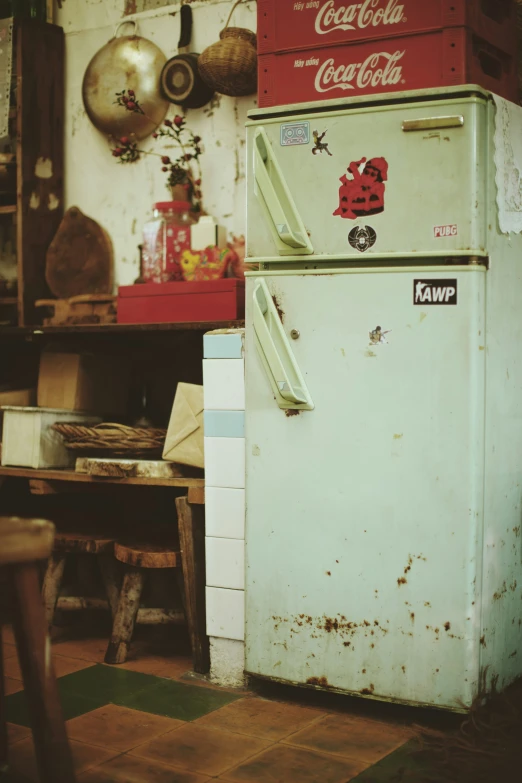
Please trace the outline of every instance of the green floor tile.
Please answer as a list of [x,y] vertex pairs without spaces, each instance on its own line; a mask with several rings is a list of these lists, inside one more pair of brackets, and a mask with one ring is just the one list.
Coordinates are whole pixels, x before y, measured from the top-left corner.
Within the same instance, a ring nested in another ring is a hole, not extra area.
[[437,773],[432,772],[416,751],[418,746],[413,742],[408,742],[400,748],[366,770],[350,782],[353,783],[444,783],[444,778]]
[[218,692],[201,686],[192,686],[169,680],[156,678],[156,684],[116,703],[123,706],[163,716],[186,721],[191,721],[216,710],[241,697],[234,694]]
[[[58,680],[58,684],[61,702],[65,720],[73,718],[95,709],[107,703],[107,700],[102,700],[94,698],[90,698],[69,692],[62,685],[62,680]],[[29,727],[31,725],[25,693],[21,691],[5,698],[6,710],[6,717],[8,722]]]
[[65,676],[59,679],[61,687],[69,693],[83,697],[100,701],[104,704],[111,702],[120,704],[119,700],[148,687],[155,685],[161,679],[153,675],[139,673],[115,667],[96,664],[88,668]]

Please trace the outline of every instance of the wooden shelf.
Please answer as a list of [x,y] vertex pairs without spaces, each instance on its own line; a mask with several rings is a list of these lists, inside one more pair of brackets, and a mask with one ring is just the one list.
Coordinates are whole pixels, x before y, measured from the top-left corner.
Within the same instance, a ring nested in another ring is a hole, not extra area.
[[108,324],[60,326],[52,327],[37,326],[27,327],[0,327],[0,337],[7,336],[24,336],[31,335],[35,336],[56,335],[73,335],[84,334],[89,335],[96,334],[113,335],[135,333],[150,333],[196,331],[206,332],[218,329],[244,328],[245,323],[242,319],[237,321],[169,323],[157,324]]
[[0,297],[0,305],[17,305],[17,297]]
[[5,214],[12,214],[16,213],[17,209],[17,205],[4,205],[0,206],[0,215]]
[[0,467],[0,477],[25,478],[32,480],[51,482],[57,481],[103,485],[109,484],[120,485],[154,486],[159,487],[204,489],[205,483],[204,478],[188,478],[184,477],[168,478],[148,478],[134,477],[126,478],[100,477],[79,473],[72,470],[37,470],[28,468],[6,467]]

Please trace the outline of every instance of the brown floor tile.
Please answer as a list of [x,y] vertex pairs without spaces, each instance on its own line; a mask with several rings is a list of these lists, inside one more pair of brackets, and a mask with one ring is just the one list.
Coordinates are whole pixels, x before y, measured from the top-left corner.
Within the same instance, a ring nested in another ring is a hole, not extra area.
[[[55,675],[59,677],[81,670],[93,665],[92,662],[85,661],[67,657],[60,655],[54,653],[52,657]],[[6,676],[16,679],[21,680],[22,676],[21,670],[18,658],[13,657],[6,661],[4,667]]]
[[192,661],[190,657],[181,656],[171,657],[152,655],[137,655],[133,660],[132,658],[125,663],[118,666],[119,669],[124,669],[158,676],[168,678],[177,679],[192,670]]
[[248,697],[230,704],[195,721],[197,725],[212,727],[236,733],[263,738],[274,742],[298,731],[326,714],[312,708]]
[[285,744],[302,747],[363,761],[373,764],[406,742],[412,736],[407,728],[398,725],[337,715],[329,715],[318,722],[291,736],[284,740]]
[[183,770],[177,770],[161,763],[126,755],[121,755],[102,765],[90,770],[79,777],[78,783],[206,783],[211,780],[209,777]]
[[85,638],[59,640],[53,644],[53,651],[54,655],[59,655],[86,661],[97,663],[103,663],[109,640],[106,636],[101,638],[95,637]]
[[29,728],[15,724],[7,723],[8,741],[10,745],[21,740],[31,735],[31,731]]
[[8,696],[23,690],[24,686],[22,680],[6,676],[4,679],[5,693]]
[[290,783],[347,783],[369,766],[365,762],[340,758],[283,745],[274,745],[272,748],[222,775],[220,779],[232,783]]
[[111,704],[102,707],[67,721],[67,729],[69,738],[120,751],[127,751],[186,724],[181,721],[163,717]]
[[156,760],[180,768],[213,776],[218,775],[268,747],[269,743],[263,740],[208,728],[190,723],[181,728],[133,750],[130,755]]
[[[9,768],[13,773],[21,775],[31,781],[39,782],[37,770],[32,737],[28,737],[11,746],[9,750]],[[115,751],[89,745],[84,743],[71,741],[70,745],[76,772],[80,773],[104,762],[115,755]]]

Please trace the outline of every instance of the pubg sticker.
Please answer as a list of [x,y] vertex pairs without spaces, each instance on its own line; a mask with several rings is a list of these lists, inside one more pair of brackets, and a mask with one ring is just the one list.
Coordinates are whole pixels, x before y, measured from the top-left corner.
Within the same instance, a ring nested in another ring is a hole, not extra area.
[[329,149],[328,143],[322,141],[328,131],[324,131],[321,135],[317,130],[314,130],[313,133],[314,142],[315,146],[313,147],[312,152],[314,155],[321,154],[324,152],[326,152],[328,156],[333,156]]
[[340,178],[341,186],[339,190],[339,208],[332,214],[348,219],[354,219],[382,213],[384,209],[385,183],[388,177],[388,163],[383,157],[368,159],[364,158],[349,165],[347,172],[351,175],[351,179],[345,174]]

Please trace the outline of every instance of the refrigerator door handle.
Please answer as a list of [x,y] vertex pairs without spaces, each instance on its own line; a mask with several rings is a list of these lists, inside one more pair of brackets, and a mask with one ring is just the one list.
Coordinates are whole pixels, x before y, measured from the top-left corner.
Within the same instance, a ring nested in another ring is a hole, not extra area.
[[313,254],[313,248],[297,209],[279,164],[275,156],[264,128],[259,128],[256,132],[254,139],[254,169],[256,192],[267,212],[272,232],[280,253],[305,254]]
[[314,405],[292,351],[277,311],[265,281],[258,278],[255,285],[253,296],[253,323],[257,349],[268,376],[279,407],[283,409],[290,409],[295,408],[307,410],[314,410]]
[[464,117],[461,115],[456,115],[452,116],[441,116],[408,120],[402,121],[402,130],[405,132],[432,130],[438,130],[463,127],[464,125]]

